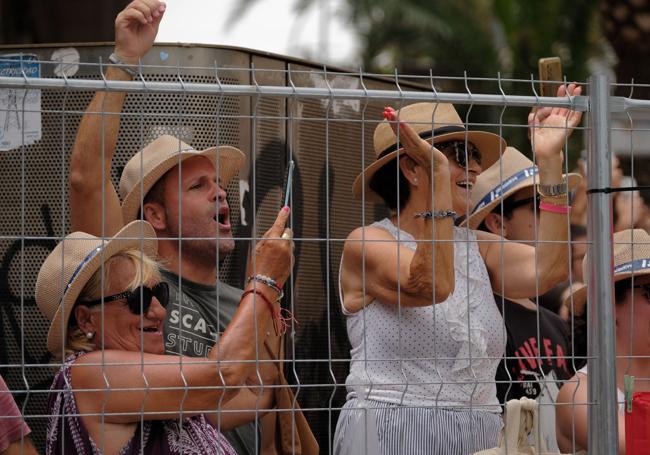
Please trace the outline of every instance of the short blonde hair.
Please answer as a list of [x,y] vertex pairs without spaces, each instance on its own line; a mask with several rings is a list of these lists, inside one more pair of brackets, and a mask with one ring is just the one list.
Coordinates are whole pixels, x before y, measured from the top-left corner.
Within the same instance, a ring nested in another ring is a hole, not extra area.
[[[111,257],[91,276],[78,297],[76,304],[97,300],[105,296],[111,284],[111,265],[118,259],[127,259],[133,264],[135,271],[134,277],[129,284],[127,290],[132,291],[144,283],[159,282],[161,278],[159,264],[138,250],[130,249],[118,253]],[[66,357],[79,351],[88,352],[95,350],[95,345],[80,328],[73,313],[69,320],[66,339],[65,352]]]

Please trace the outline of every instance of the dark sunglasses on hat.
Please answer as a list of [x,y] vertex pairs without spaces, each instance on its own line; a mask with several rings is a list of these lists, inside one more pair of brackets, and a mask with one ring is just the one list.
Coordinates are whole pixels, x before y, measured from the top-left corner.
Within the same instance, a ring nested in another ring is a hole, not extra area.
[[126,291],[121,293],[108,296],[92,301],[80,302],[79,303],[90,307],[104,303],[121,300],[125,299],[131,312],[136,315],[146,314],[151,306],[152,298],[155,297],[163,307],[167,307],[169,300],[169,287],[167,283],[161,282],[156,285],[152,288],[145,286],[140,286],[131,291]]
[[467,164],[469,160],[475,160],[480,167],[482,161],[482,157],[481,153],[473,143],[462,140],[454,140],[434,144],[436,145],[434,146],[449,158],[454,159],[460,167],[467,168]]

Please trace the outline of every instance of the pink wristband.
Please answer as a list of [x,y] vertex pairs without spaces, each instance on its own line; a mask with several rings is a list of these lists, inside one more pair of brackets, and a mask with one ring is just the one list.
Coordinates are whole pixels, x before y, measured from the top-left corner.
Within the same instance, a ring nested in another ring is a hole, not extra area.
[[554,213],[567,215],[570,212],[571,206],[567,205],[557,205],[549,203],[544,202],[540,202],[539,207],[540,210]]

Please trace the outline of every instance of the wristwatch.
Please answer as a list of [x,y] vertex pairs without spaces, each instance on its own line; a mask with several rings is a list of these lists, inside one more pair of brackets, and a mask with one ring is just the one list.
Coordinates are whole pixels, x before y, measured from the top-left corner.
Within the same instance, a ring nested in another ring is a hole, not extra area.
[[554,197],[563,196],[567,194],[568,190],[568,186],[566,178],[563,178],[563,181],[560,183],[551,185],[537,184],[537,190],[541,197]]

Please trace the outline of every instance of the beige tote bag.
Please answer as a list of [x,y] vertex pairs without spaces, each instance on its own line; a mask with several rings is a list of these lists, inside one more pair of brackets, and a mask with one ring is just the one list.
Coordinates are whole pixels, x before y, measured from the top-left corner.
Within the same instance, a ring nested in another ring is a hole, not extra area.
[[[501,433],[499,447],[488,449],[475,453],[475,455],[562,455],[556,452],[549,452],[543,439],[539,437],[540,433],[538,430],[539,419],[537,414],[538,410],[538,403],[534,400],[523,397],[518,400],[511,400],[507,402],[506,407],[505,425]],[[529,442],[529,436],[532,432],[534,443],[532,447]]]

